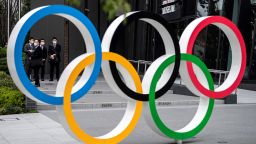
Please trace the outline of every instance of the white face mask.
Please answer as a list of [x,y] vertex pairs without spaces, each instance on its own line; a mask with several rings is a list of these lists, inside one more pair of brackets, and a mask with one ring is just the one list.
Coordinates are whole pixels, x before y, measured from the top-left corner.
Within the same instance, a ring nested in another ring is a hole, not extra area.
[[52,40],[53,44],[57,44],[57,41],[53,41]]
[[41,42],[41,46],[44,46],[46,44],[43,42]]
[[31,40],[30,43],[31,44],[33,44],[35,42]]
[[39,44],[38,43],[34,43],[34,46],[38,46]]

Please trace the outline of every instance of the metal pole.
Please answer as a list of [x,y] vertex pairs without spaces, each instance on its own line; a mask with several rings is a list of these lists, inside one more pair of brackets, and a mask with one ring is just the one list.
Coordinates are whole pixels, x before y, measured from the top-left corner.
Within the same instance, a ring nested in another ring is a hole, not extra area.
[[7,35],[9,41],[10,29],[10,0],[8,0],[7,5],[7,24],[8,22],[7,27]]
[[19,16],[19,20],[21,17],[21,0],[18,0],[18,4]]
[[[239,19],[240,13],[240,6],[241,0],[234,0],[233,9],[233,13],[232,11],[233,16],[232,19],[233,23],[234,23],[238,26]],[[232,61],[232,53],[230,48],[229,47],[228,62],[228,70],[230,69]]]
[[[254,50],[255,44],[255,40],[254,40],[256,36],[255,37],[256,31],[256,17],[255,19],[254,17],[254,21],[253,25],[254,29],[253,29],[252,44],[251,51],[249,63],[249,79],[251,75],[250,76],[251,69],[252,71],[253,60]],[[255,15],[253,16],[255,17]]]
[[[217,56],[216,65],[216,69],[221,69],[221,64],[220,66],[221,62],[221,57],[222,59],[221,54],[221,44],[222,46],[221,42],[222,38],[222,34],[221,31],[222,33],[221,29],[219,29],[218,42]],[[218,6],[218,8],[220,11],[220,16],[223,16],[224,8],[224,6],[225,0],[222,1],[221,9],[220,10]]]

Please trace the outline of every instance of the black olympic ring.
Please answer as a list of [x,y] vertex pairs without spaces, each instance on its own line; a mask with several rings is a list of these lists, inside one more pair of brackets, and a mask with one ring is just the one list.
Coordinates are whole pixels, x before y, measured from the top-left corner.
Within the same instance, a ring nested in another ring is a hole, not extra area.
[[[171,76],[167,83],[162,88],[157,91],[155,96],[156,98],[157,99],[164,95],[173,85],[175,81],[175,80],[179,73],[180,63],[180,46],[178,42],[178,40],[174,32],[173,31],[173,27],[169,26],[167,21],[160,16],[159,15],[147,12],[138,12],[136,13],[126,17],[127,22],[125,23],[120,24],[117,29],[114,33],[111,43],[110,48],[110,52],[116,52],[116,47],[118,39],[118,35],[119,33],[124,31],[126,27],[134,21],[137,21],[143,18],[148,18],[154,20],[155,20],[164,26],[171,36],[173,40],[175,52],[175,63],[172,75]],[[128,88],[119,75],[116,65],[114,62],[109,62],[110,66],[111,72],[115,81],[121,90],[128,96],[133,99],[140,101],[149,101],[149,94],[140,94]]]

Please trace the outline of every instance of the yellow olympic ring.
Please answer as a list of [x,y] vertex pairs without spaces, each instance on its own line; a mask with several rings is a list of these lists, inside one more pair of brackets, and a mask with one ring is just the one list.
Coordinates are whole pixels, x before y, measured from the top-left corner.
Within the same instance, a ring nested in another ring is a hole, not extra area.
[[[82,71],[83,70],[89,65],[93,64],[93,63],[95,59],[95,54],[92,54],[81,61],[75,68],[68,79],[67,82],[65,89],[64,96],[64,114],[71,129],[78,138],[85,143],[97,144],[100,143],[117,143],[121,141],[127,137],[132,132],[136,125],[139,119],[142,112],[143,102],[137,101],[136,104],[136,109],[133,117],[130,123],[124,131],[114,137],[107,139],[102,139],[93,137],[84,132],[79,126],[76,121],[72,112],[71,101],[71,93],[73,85],[74,85],[77,78]],[[102,55],[102,59],[104,60],[108,60],[116,62],[120,64],[127,69],[127,70],[131,75],[133,79],[138,93],[142,93],[142,88],[140,78],[137,72],[128,60],[127,60],[123,57],[117,54],[109,52],[103,52]]]

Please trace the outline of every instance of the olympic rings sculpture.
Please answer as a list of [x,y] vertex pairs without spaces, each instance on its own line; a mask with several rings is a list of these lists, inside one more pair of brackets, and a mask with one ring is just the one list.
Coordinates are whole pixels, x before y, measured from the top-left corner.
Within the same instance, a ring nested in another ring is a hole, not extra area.
[[[190,138],[198,134],[206,125],[211,116],[214,106],[214,99],[224,98],[232,93],[238,86],[244,74],[246,66],[246,47],[242,36],[237,26],[224,17],[216,16],[212,16],[199,18],[190,23],[184,31],[180,39],[179,43],[172,29],[162,17],[158,15],[146,12],[131,12],[121,16],[114,20],[107,30],[104,36],[101,44],[97,31],[89,19],[81,12],[71,7],[60,5],[51,5],[34,9],[28,13],[17,23],[12,32],[10,38],[11,43],[8,44],[7,58],[9,71],[17,87],[28,97],[36,101],[57,106],[57,111],[61,119],[61,123],[67,132],[85,143],[118,143],[125,139],[134,129],[142,113],[142,108],[145,107],[146,111],[145,116],[149,125],[156,133],[177,140],[182,140]],[[69,64],[65,69],[58,83],[56,91],[56,95],[51,96],[43,93],[33,86],[27,77],[22,62],[22,50],[26,34],[36,22],[49,15],[57,15],[65,18],[71,21],[80,31],[85,41],[87,53],[78,57]],[[127,99],[128,103],[125,113],[120,123],[109,133],[100,137],[92,137],[81,129],[77,123],[72,112],[71,103],[86,95],[97,79],[101,68],[106,81],[113,90],[119,95]],[[141,20],[153,26],[159,33],[163,40],[166,54],[154,61],[145,74],[142,83],[138,74],[130,62],[119,54],[115,53],[115,41],[118,40],[117,35],[128,25],[135,20]],[[197,57],[192,55],[193,46],[197,36],[201,30],[211,24],[217,26],[225,33],[230,43],[232,54],[232,62],[229,76],[221,86],[215,89],[211,75],[203,62]],[[200,97],[200,101],[198,109],[194,117],[191,122],[181,129],[176,131],[170,129],[163,123],[157,112],[155,100],[165,94],[173,84],[178,72],[189,90]],[[77,77],[83,70],[83,73],[80,79],[76,82]],[[127,25],[122,23],[127,18]]]

